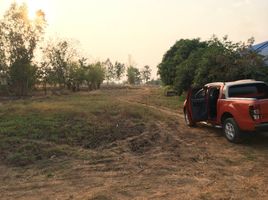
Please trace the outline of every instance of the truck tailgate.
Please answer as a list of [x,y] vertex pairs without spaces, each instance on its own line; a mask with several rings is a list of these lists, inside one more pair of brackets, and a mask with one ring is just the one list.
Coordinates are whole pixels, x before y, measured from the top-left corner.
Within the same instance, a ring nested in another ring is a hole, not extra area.
[[262,117],[261,120],[263,122],[268,122],[268,99],[261,99],[263,100],[258,100],[258,104],[260,105],[260,109]]

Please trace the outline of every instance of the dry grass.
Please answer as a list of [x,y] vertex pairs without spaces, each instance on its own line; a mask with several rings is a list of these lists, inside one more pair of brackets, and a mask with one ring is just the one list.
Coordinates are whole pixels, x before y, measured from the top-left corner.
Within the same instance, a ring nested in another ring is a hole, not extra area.
[[127,89],[104,90],[91,93],[83,93],[52,97],[35,100],[22,100],[2,104],[0,115],[0,199],[23,199],[27,200],[38,199],[171,199],[267,199],[268,170],[268,138],[263,136],[250,137],[244,145],[234,145],[227,142],[221,135],[221,130],[201,126],[191,129],[185,127],[180,112],[182,101],[179,97],[165,97],[161,95],[161,90],[154,88],[125,88]]

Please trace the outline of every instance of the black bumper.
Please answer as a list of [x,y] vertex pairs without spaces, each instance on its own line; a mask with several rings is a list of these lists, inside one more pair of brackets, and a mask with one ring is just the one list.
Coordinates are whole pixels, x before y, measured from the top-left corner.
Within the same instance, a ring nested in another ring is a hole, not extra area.
[[267,123],[263,123],[255,126],[256,131],[265,132],[263,131],[268,131],[268,121]]

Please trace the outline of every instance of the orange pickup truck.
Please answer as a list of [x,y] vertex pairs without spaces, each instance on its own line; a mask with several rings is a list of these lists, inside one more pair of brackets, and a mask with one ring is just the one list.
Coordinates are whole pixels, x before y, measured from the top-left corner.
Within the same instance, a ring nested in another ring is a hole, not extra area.
[[226,138],[231,142],[235,143],[240,142],[243,132],[248,131],[252,132],[259,131],[268,131],[268,86],[265,82],[252,80],[239,80],[241,81],[210,83],[201,88],[195,88],[190,90],[184,103],[184,111],[185,121],[188,126],[194,126],[196,122],[205,121],[213,125],[217,125],[223,127],[223,131]]

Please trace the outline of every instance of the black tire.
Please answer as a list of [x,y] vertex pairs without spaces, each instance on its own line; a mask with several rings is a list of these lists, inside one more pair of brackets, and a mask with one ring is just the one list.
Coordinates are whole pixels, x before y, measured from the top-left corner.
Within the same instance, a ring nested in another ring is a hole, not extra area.
[[191,122],[189,116],[189,114],[186,108],[184,111],[184,116],[185,122],[187,126],[191,127],[195,126],[195,123]]
[[237,124],[233,118],[227,118],[224,122],[223,127],[223,131],[224,135],[229,142],[236,143],[240,143],[242,140],[241,136],[241,132]]

